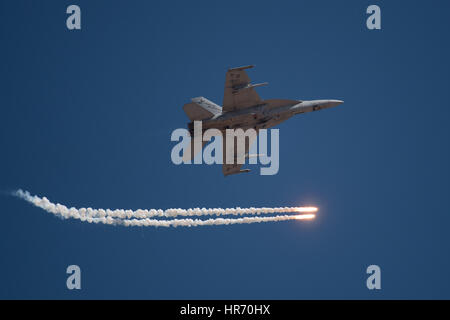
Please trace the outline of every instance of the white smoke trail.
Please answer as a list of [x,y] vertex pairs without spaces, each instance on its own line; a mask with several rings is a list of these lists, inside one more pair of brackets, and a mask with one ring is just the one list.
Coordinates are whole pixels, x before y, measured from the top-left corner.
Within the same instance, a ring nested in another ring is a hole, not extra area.
[[[106,209],[78,208],[68,208],[60,203],[55,204],[51,202],[45,197],[32,196],[28,191],[23,191],[19,189],[12,194],[48,212],[65,219],[72,218],[91,223],[100,223],[112,225],[137,226],[165,226],[163,227],[190,226],[222,225],[282,221],[300,219],[312,219],[316,216],[311,212],[316,212],[318,208],[312,207],[292,207],[270,208],[230,208],[226,209],[218,208],[209,209],[203,208],[185,209],[169,209],[165,210],[157,209],[145,210],[139,209],[134,211],[119,209],[114,210]],[[152,217],[200,216],[205,215],[234,215],[280,213],[294,213],[311,213],[300,215],[282,215],[266,217],[219,218],[203,220],[199,219],[174,219],[168,220],[148,219]]]
[[166,220],[144,219],[123,220],[123,225],[128,226],[160,226],[169,227],[186,226],[190,227],[199,226],[224,225],[241,224],[246,224],[266,222],[286,221],[290,220],[305,219],[312,219],[316,216],[313,214],[304,214],[302,215],[282,215],[267,217],[253,217],[231,218],[217,218],[204,220],[198,219],[180,219]]
[[109,216],[113,218],[126,219],[143,219],[155,217],[197,216],[210,215],[236,215],[286,213],[313,213],[317,211],[317,207],[286,207],[264,208],[225,208],[218,208],[168,209],[167,210],[155,209],[146,210],[146,209],[131,210],[115,209],[117,210],[103,209],[81,208],[80,209],[72,208],[68,209],[65,205],[51,203],[46,197],[41,198],[37,196],[33,196],[27,191],[23,191],[19,189],[13,193],[15,195],[45,210],[55,214],[57,213],[66,218],[71,217],[70,215],[77,212],[84,216],[94,218],[100,218]]

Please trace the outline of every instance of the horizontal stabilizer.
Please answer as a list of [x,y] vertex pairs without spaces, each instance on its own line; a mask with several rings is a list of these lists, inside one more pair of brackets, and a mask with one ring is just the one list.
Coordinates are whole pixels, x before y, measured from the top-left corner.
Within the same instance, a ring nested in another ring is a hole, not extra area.
[[222,109],[216,104],[203,97],[192,98],[192,102],[184,105],[183,108],[185,112],[191,121],[210,119],[211,118],[222,113]]

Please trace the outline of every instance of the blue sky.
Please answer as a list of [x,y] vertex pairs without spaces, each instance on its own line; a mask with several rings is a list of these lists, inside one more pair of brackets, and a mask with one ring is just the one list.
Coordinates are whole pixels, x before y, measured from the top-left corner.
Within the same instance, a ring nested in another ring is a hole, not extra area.
[[[20,1],[1,1],[0,8],[1,39],[0,156],[0,212],[3,220],[0,226],[0,298],[122,298],[167,299],[225,298],[286,299],[330,298],[449,298],[449,155],[449,86],[448,1],[399,1],[279,1]],[[191,97],[202,96],[221,104],[226,68],[255,63],[256,67],[248,72],[254,82],[269,82],[269,86],[257,89],[262,98],[311,99],[340,99],[346,102],[337,108],[295,117],[280,126],[280,172],[274,176],[260,176],[257,168],[250,173],[224,178],[219,166],[175,166],[170,160],[172,130],[185,126],[188,120],[181,108]],[[317,205],[320,209],[316,220],[247,225],[168,229],[112,227],[59,219],[5,193],[20,187],[69,206],[105,208],[240,207]],[[65,27],[66,7],[78,3],[82,12],[82,31],[70,31]],[[77,263],[82,269],[82,291],[66,290],[66,266]],[[370,292],[366,287],[366,268],[373,263],[382,267],[382,290]],[[379,4],[382,15],[382,30],[370,31],[365,27],[366,9],[369,4]]]

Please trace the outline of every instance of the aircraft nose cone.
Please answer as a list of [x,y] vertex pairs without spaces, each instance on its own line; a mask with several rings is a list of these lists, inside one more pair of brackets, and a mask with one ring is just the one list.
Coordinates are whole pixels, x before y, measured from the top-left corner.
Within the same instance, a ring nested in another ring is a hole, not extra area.
[[329,108],[337,106],[344,103],[344,101],[340,100],[328,100],[326,104],[326,108]]

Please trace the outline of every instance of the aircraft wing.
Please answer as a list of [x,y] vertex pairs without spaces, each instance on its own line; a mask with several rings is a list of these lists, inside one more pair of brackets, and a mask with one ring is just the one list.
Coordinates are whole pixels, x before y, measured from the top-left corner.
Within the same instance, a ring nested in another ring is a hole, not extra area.
[[248,172],[250,171],[249,169],[241,170],[242,164],[223,164],[222,169],[224,177],[225,176],[236,174],[244,172]]
[[225,86],[223,102],[223,112],[233,111],[257,105],[263,102],[254,88],[258,86],[264,85],[267,83],[252,85],[245,69],[253,68],[253,66],[242,67],[229,69],[226,74]]
[[[240,170],[244,163],[237,163],[242,162],[253,156],[249,155],[249,151],[254,141],[257,139],[258,130],[257,133],[254,137],[250,137],[245,139],[245,143],[244,154],[238,154],[236,138],[234,145],[234,155],[235,155],[233,163],[227,164],[226,159],[227,150],[226,137],[224,132],[223,134],[222,145],[223,149],[222,153],[223,157],[223,162],[222,169],[224,176],[246,172],[251,171],[248,169]],[[243,161],[238,161],[239,159]]]

